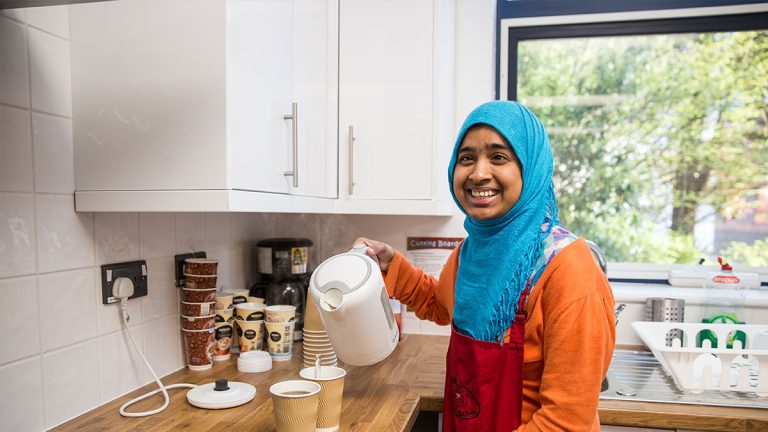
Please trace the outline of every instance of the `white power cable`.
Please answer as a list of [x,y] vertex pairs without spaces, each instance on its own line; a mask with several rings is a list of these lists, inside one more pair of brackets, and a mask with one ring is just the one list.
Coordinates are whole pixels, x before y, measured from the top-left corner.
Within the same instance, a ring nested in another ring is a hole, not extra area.
[[[121,277],[116,280],[113,285],[113,294],[120,299],[123,325],[123,329],[128,336],[134,348],[146,365],[153,377],[159,388],[155,390],[133,399],[125,403],[120,407],[119,412],[123,417],[142,417],[156,414],[166,409],[169,404],[169,396],[167,390],[177,388],[194,388],[198,386],[186,383],[182,383],[165,386],[152,368],[133,337],[128,325],[130,319],[127,308],[127,303],[128,299],[133,293],[133,284],[130,279]],[[161,407],[153,410],[135,413],[124,411],[131,405],[154,395],[162,392],[164,401]]]

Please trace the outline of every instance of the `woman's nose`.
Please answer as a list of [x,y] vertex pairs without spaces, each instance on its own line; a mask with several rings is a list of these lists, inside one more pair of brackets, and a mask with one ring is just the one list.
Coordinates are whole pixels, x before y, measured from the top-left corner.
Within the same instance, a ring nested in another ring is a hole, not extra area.
[[478,159],[469,177],[473,182],[477,182],[485,180],[490,179],[492,175],[491,165],[489,160],[483,159]]

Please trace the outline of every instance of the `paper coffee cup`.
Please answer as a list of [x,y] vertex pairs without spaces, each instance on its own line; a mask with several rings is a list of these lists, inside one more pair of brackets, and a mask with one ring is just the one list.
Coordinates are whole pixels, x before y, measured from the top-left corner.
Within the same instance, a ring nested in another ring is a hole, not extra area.
[[300,380],[291,380],[273,384],[270,389],[277,432],[315,432],[319,405],[319,394],[321,390],[320,385],[312,381]]
[[267,334],[268,351],[272,357],[273,361],[284,361],[292,358],[293,332],[295,321],[284,323],[265,323]]
[[248,321],[236,320],[239,345],[239,351],[242,352],[261,350],[263,346],[264,333],[264,321]]
[[264,320],[264,312],[266,305],[247,302],[245,303],[241,303],[236,305],[235,310],[235,318],[240,320],[247,321],[260,321]]
[[219,361],[227,360],[230,358],[232,341],[234,337],[233,323],[229,322],[223,322],[221,323],[217,323],[215,329],[215,342],[213,346],[213,361]]
[[226,292],[228,294],[232,294],[233,296],[233,303],[235,306],[241,303],[245,303],[248,302],[249,290],[245,289],[241,290],[234,290]]
[[250,296],[248,296],[247,299],[248,302],[259,304],[263,304],[265,303],[265,299],[260,297]]
[[292,321],[295,319],[296,307],[291,305],[273,305],[271,306],[267,306],[265,311],[266,315],[266,321],[274,323],[284,323]]
[[222,323],[227,322],[232,323],[234,320],[234,309],[224,309],[222,310],[216,310],[215,319],[216,323]]
[[234,306],[233,301],[233,297],[234,297],[232,293],[224,293],[220,292],[216,294],[216,306],[217,310],[232,309]]
[[213,328],[204,330],[190,330],[182,329],[184,340],[185,352],[188,366],[190,370],[206,370],[212,368],[212,358],[211,349],[214,342],[214,336],[215,330]]
[[308,367],[300,371],[300,376],[305,379],[316,382],[321,386],[319,401],[319,409],[316,428],[325,432],[337,431],[339,427],[342,404],[343,389],[346,370],[337,367],[327,366],[321,366],[320,368],[312,367]]

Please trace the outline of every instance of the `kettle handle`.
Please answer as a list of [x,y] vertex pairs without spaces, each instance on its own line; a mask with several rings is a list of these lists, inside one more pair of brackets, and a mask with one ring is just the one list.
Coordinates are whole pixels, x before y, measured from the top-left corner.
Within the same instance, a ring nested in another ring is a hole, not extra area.
[[366,244],[362,243],[358,243],[353,246],[353,247],[349,252],[353,253],[357,253],[365,256],[370,258],[374,260],[377,266],[379,265],[379,261],[377,256],[371,256],[366,253],[366,251],[368,247]]

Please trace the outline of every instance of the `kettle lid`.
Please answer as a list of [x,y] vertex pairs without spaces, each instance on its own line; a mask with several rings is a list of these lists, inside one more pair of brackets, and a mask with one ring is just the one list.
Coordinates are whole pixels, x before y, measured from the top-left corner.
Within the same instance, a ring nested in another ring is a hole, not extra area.
[[332,257],[321,263],[312,275],[312,286],[318,291],[324,293],[329,289],[334,288],[339,290],[344,294],[352,292],[363,286],[369,279],[373,270],[371,263],[371,259],[363,255],[356,253],[344,253]]

